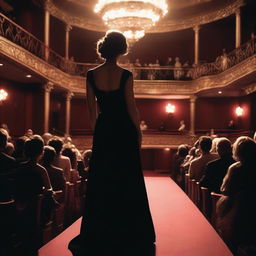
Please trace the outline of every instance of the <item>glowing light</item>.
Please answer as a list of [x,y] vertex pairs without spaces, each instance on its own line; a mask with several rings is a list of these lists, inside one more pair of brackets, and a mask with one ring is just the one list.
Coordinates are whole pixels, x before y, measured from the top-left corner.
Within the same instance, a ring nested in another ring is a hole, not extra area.
[[166,108],[166,112],[169,114],[173,114],[175,111],[175,106],[169,103],[168,103],[165,108]]
[[99,0],[95,6],[94,11],[102,16],[102,18],[105,23],[109,28],[114,30],[118,30],[126,34],[125,35],[130,42],[136,41],[144,36],[146,31],[147,31],[162,17],[168,12],[168,7],[165,0],[106,0]]
[[3,66],[3,63],[0,63],[0,66]]
[[31,78],[32,76],[28,74],[29,75],[26,75],[27,78]]
[[164,148],[165,151],[170,151],[170,148]]
[[222,94],[222,91],[218,91],[218,94]]
[[8,94],[4,89],[0,89],[0,102],[1,102],[7,99]]
[[244,111],[244,109],[239,106],[235,109],[236,116],[237,115],[239,117],[243,115]]

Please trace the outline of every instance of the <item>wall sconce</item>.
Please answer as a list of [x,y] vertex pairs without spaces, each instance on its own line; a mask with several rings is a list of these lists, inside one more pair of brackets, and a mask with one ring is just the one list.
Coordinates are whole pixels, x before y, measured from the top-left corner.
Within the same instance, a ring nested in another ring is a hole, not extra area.
[[165,108],[166,109],[166,113],[171,114],[173,114],[175,111],[175,106],[169,103],[168,103]]
[[236,106],[235,112],[237,116],[237,117],[241,117],[244,113],[244,109],[242,107],[238,106],[237,108]]
[[1,103],[7,99],[8,94],[4,89],[0,89],[0,103]]

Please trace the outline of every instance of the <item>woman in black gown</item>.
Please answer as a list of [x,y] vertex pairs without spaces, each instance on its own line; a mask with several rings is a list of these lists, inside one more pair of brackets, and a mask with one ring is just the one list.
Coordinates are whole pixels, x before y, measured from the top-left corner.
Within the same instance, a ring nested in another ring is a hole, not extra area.
[[76,255],[121,255],[137,255],[144,256],[152,255],[150,249],[155,241],[155,232],[149,208],[145,185],[142,170],[140,157],[141,135],[139,117],[135,103],[133,91],[133,77],[131,72],[122,68],[117,65],[118,56],[125,54],[127,50],[126,39],[121,32],[111,31],[106,33],[105,37],[98,42],[97,49],[100,56],[105,59],[105,63],[87,72],[87,100],[91,123],[94,133],[92,155],[89,166],[88,184],[85,207],[81,228],[80,235],[72,240],[69,245],[69,249]]

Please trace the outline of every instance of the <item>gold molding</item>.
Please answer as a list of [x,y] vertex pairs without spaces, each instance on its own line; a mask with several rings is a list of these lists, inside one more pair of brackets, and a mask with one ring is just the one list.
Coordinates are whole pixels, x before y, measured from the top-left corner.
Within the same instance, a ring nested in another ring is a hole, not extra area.
[[149,32],[153,33],[166,32],[175,31],[192,28],[198,26],[216,21],[227,17],[237,12],[238,9],[244,5],[245,5],[244,0],[237,0],[231,4],[228,5],[223,8],[209,12],[205,14],[192,16],[185,19],[173,20],[165,21],[167,20],[160,21],[156,26],[152,28]]
[[[178,135],[158,134],[157,135],[151,134],[144,134],[142,138],[142,148],[176,148],[180,145],[182,144],[186,144],[193,145],[197,138],[197,136],[183,135]],[[73,139],[74,144],[78,147],[79,150],[83,150],[88,149],[92,147],[92,136],[74,136]]]
[[[243,0],[235,0],[232,4],[231,2],[224,7],[220,9],[209,12],[199,15],[192,16],[185,19],[181,19],[171,20],[163,19],[162,21],[158,22],[156,26],[152,27],[148,33],[157,33],[168,32],[192,28],[196,26],[205,24],[213,22],[227,17],[237,12],[238,9],[245,4]],[[78,17],[74,16],[59,8],[50,0],[45,3],[45,8],[49,11],[51,15],[55,17],[72,26],[80,27],[81,28],[94,31],[104,32],[108,29],[103,22],[99,19],[93,19]]]
[[[152,97],[163,96],[183,95],[185,97],[192,95],[204,90],[229,86],[245,78],[250,75],[256,74],[256,55],[253,55],[240,63],[232,67],[217,75],[204,76],[191,81],[163,80],[135,80],[134,90],[136,95],[143,98],[144,96],[148,98]],[[80,94],[85,95],[85,78],[83,77],[70,75],[58,69],[19,46],[0,36],[0,50],[2,54],[11,59],[33,71],[46,80],[65,89],[75,94]],[[245,95],[256,91],[255,85],[240,86],[241,94]]]
[[[83,77],[76,76],[72,76],[58,69],[39,58],[23,48],[0,36],[0,50],[2,54],[9,58],[33,71],[44,78],[48,81],[63,88],[76,92],[78,88],[85,88],[84,81]],[[79,92],[82,90],[80,89]]]

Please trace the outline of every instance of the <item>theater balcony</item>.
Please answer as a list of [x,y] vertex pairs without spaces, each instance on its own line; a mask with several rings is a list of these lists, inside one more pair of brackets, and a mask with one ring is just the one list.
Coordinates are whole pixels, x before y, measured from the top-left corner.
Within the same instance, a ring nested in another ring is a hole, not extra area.
[[[132,71],[135,79],[135,96],[142,120],[145,120],[149,128],[144,134],[143,148],[174,148],[183,143],[193,144],[199,135],[209,133],[212,128],[219,135],[229,135],[240,133],[250,134],[256,127],[254,105],[256,86],[256,45],[255,28],[251,22],[253,18],[250,1],[235,0],[229,1],[195,0],[183,1],[174,0],[168,15],[143,38],[132,46],[129,55],[120,61],[120,65]],[[42,1],[28,1],[23,5],[9,3],[11,11],[1,4],[0,23],[0,63],[1,87],[8,91],[9,95],[17,99],[17,107],[5,101],[0,107],[1,114],[0,123],[10,123],[16,136],[22,135],[25,130],[31,127],[38,133],[50,131],[62,135],[67,134],[74,135],[81,148],[90,148],[92,136],[86,111],[85,77],[88,70],[99,64],[95,54],[95,43],[102,35],[106,28],[100,19],[91,10],[94,1],[71,0],[67,1],[52,0]],[[244,107],[244,117],[237,117],[234,113],[234,109],[239,106]],[[24,113],[24,118],[11,119],[7,113],[16,114],[18,109]],[[165,111],[166,105],[171,103],[176,106],[176,111],[171,115]],[[182,134],[177,131],[181,120],[186,121],[186,131]],[[236,123],[236,130],[228,130],[227,124],[232,118]],[[175,65],[174,56],[179,56],[184,65]],[[137,57],[144,61],[139,66],[134,62]],[[168,56],[172,56],[172,63],[163,63]],[[21,125],[17,128],[16,120],[22,120]],[[161,130],[163,123],[165,128]]]

